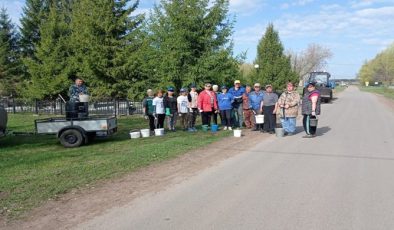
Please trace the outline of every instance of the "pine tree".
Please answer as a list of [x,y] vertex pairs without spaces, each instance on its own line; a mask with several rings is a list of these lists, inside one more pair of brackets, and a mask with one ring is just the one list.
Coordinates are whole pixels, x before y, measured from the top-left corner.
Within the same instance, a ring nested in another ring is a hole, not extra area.
[[73,54],[71,60],[71,65],[70,70],[73,75],[81,77],[89,84],[92,95],[98,97],[125,97],[133,81],[135,72],[129,68],[134,65],[129,61],[136,48],[136,39],[135,32],[142,20],[141,16],[131,17],[130,15],[137,7],[140,1],[135,1],[129,6],[130,0],[117,1],[101,0],[94,1],[88,0],[82,0],[76,2],[73,10],[71,26],[72,34],[70,42],[72,45]]
[[201,85],[205,82],[209,81],[221,84],[228,82],[238,76],[238,61],[232,57],[232,44],[230,38],[232,32],[234,21],[228,19],[229,0],[218,0],[214,1],[204,0],[161,0],[160,4],[155,6],[150,18],[148,31],[150,36],[154,62],[152,68],[156,69],[155,77],[159,79],[161,86],[169,85],[173,85],[177,88],[188,85],[193,82]]
[[280,40],[278,32],[274,30],[273,24],[270,24],[267,28],[265,33],[258,45],[257,50],[257,56],[255,62],[259,68],[256,69],[254,80],[263,84],[264,85],[271,84],[275,90],[283,90],[287,82],[292,82],[296,84],[299,78],[296,73],[292,70],[290,61],[290,57],[284,55],[284,49],[282,44]]
[[16,32],[14,24],[11,21],[8,14],[6,9],[2,8],[0,11],[0,94],[9,95],[16,95],[16,90],[20,81],[20,62],[18,48],[17,44],[18,42],[18,33]]
[[61,5],[52,4],[46,21],[41,24],[39,28],[40,36],[40,40],[36,47],[36,51],[33,58],[27,58],[23,60],[31,76],[31,80],[25,91],[26,96],[37,99],[52,98],[56,97],[60,93],[64,94],[67,92],[69,84],[68,76],[69,76],[68,70],[69,44],[70,29],[66,21],[67,15],[64,14],[65,10],[59,6]]

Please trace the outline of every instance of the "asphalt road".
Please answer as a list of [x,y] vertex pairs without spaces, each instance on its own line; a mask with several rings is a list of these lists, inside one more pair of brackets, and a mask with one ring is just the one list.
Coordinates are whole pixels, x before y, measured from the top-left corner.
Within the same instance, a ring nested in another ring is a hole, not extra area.
[[387,107],[374,95],[360,92],[356,87],[350,87],[331,104],[323,104],[319,122],[318,137],[304,140],[301,126],[297,135],[283,138],[270,137],[262,139],[261,143],[248,149],[242,146],[232,146],[229,142],[229,148],[238,148],[241,153],[178,184],[169,186],[166,190],[153,194],[148,194],[124,206],[109,210],[103,215],[79,225],[76,229],[238,229],[314,229],[353,229],[361,230],[394,229],[394,111]]

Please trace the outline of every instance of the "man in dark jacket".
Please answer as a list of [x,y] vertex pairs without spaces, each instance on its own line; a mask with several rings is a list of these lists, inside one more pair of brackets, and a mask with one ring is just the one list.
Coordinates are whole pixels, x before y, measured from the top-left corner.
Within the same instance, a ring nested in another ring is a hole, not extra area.
[[174,94],[174,88],[172,87],[168,87],[168,92],[166,96],[164,98],[164,105],[166,113],[167,119],[168,129],[175,132],[176,131],[175,128],[178,114],[177,99]]

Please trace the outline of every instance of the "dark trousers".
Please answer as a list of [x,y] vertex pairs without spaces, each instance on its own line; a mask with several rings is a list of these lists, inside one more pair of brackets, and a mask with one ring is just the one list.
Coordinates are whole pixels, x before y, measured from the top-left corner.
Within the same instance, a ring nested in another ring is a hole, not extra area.
[[212,114],[213,120],[213,122],[216,126],[218,123],[218,116],[220,116],[220,113],[217,113],[213,112]]
[[275,105],[271,105],[273,106],[263,106],[264,119],[264,123],[263,130],[268,131],[266,132],[271,132],[275,131],[276,125],[276,114],[273,114],[274,108],[275,110]]
[[222,120],[222,125],[225,126],[232,126],[231,123],[231,109],[227,110],[222,110],[220,111]]
[[155,117],[153,115],[149,114],[148,116],[147,114],[149,121],[149,123],[150,131],[154,131],[155,127]]
[[164,114],[158,114],[156,115],[157,117],[157,126],[155,127],[160,128],[164,128],[164,123],[166,115]]
[[210,125],[211,120],[212,112],[203,112],[201,113],[202,121],[202,125]]
[[188,122],[188,127],[190,128],[194,128],[195,126],[197,115],[198,113],[198,109],[196,108],[192,108],[192,112],[189,112],[188,117],[189,115]]
[[310,118],[313,116],[309,115],[304,115],[303,120],[303,126],[306,133],[306,134],[310,135],[314,135],[316,134],[317,126],[311,127],[310,124]]

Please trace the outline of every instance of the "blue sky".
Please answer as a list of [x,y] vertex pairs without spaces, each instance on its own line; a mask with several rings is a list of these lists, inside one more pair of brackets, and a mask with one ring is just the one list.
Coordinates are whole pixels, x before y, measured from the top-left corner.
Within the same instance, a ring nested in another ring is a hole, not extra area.
[[[371,59],[378,53],[394,42],[394,0],[361,0],[339,1],[297,0],[290,1],[272,0],[230,0],[230,10],[231,16],[236,16],[236,21],[233,38],[235,45],[234,49],[235,55],[247,50],[247,61],[252,63],[255,58],[257,45],[265,30],[267,25],[272,22],[280,37],[285,49],[298,52],[306,49],[308,44],[316,43],[328,48],[333,52],[334,56],[328,62],[327,71],[331,72],[333,78],[353,78],[365,60]],[[14,22],[18,21],[25,0],[0,0],[0,6],[6,7]],[[141,0],[138,12],[149,12],[149,10],[157,0]]]

